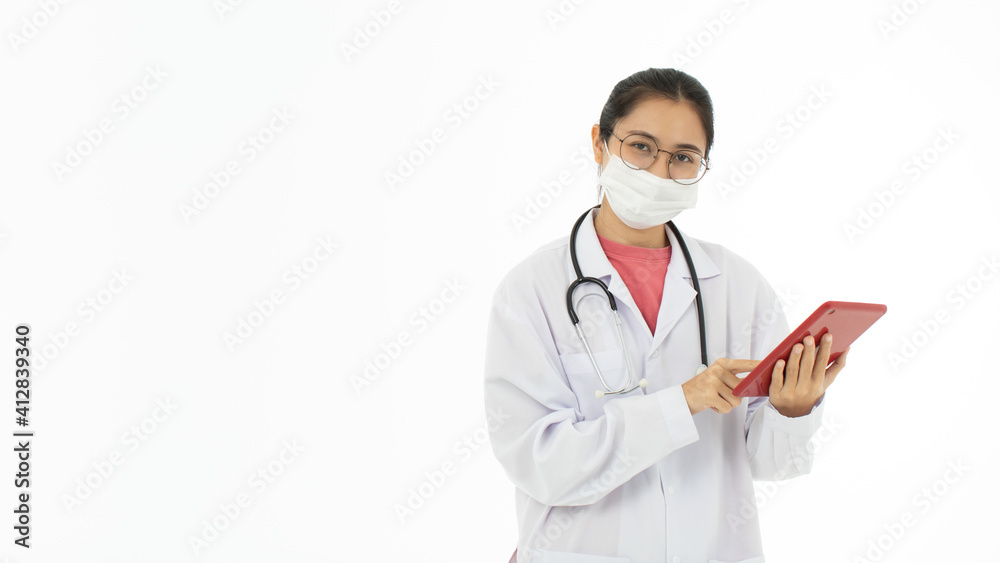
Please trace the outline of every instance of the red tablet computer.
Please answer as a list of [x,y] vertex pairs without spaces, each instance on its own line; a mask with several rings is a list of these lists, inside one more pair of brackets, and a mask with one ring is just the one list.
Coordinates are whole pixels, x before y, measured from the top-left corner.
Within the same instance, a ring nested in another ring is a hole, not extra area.
[[768,396],[774,365],[780,359],[788,361],[792,347],[809,335],[813,335],[818,349],[821,336],[829,332],[834,336],[829,360],[831,364],[851,344],[886,312],[887,307],[881,304],[835,301],[828,301],[819,306],[807,319],[794,330],[751,371],[733,390],[733,394],[738,397]]

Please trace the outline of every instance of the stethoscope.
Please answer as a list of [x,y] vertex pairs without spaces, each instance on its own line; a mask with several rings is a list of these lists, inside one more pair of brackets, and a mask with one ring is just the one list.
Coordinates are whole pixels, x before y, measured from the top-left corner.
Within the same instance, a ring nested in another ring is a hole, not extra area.
[[[630,357],[625,341],[615,299],[604,282],[596,278],[583,276],[577,259],[575,247],[577,233],[584,219],[588,217],[593,210],[602,207],[599,204],[587,210],[576,222],[572,230],[569,244],[572,262],[577,278],[569,286],[567,293],[567,306],[570,318],[592,362],[605,391],[597,390],[595,394],[597,398],[601,398],[606,394],[626,394],[638,388],[648,386],[645,377],[635,384]],[[606,381],[598,366],[575,311],[572,298],[574,290],[582,283],[596,283],[607,296],[621,342],[623,352],[625,356],[628,375],[628,380],[621,389],[612,390]],[[701,354],[701,364],[696,373],[700,372],[707,368],[707,357],[704,314],[699,281],[685,241],[671,220],[666,223],[674,234],[680,246],[689,269],[696,296],[697,311],[699,319],[699,327]]]

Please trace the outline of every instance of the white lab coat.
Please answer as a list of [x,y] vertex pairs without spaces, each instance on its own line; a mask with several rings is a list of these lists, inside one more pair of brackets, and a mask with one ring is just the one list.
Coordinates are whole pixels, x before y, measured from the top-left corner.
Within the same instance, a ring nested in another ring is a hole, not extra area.
[[[709,409],[691,416],[681,387],[701,365],[697,311],[688,267],[672,232],[664,227],[674,249],[665,280],[655,333],[651,334],[627,289],[600,246],[592,220],[595,210],[579,229],[577,255],[584,276],[602,278],[616,298],[636,381],[646,377],[649,386],[624,395],[594,396],[603,387],[566,311],[566,288],[575,279],[566,236],[540,248],[511,270],[496,289],[488,326],[485,369],[485,404],[488,415],[497,422],[489,428],[492,450],[515,487],[515,508],[518,524],[518,562],[561,563],[647,563],[764,562],[752,480],[781,480],[810,472],[813,449],[805,446],[821,422],[823,400],[808,415],[790,419],[779,414],[765,397],[746,399],[725,416]],[[790,330],[774,290],[750,263],[721,246],[685,236],[703,293],[709,364],[720,357],[762,359]],[[620,388],[627,377],[619,337],[604,294],[595,284],[583,284],[574,294],[575,306],[599,366],[612,389]]]

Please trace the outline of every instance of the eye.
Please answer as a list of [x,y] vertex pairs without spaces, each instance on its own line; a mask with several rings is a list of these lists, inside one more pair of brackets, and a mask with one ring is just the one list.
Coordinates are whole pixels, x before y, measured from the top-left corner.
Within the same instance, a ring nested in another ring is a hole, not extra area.
[[646,152],[650,150],[648,145],[646,143],[638,142],[632,142],[631,147],[640,151]]

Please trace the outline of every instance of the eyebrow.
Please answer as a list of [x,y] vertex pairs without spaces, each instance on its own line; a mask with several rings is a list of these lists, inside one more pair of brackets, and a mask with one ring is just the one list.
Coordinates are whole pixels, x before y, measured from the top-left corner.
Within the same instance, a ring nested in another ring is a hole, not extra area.
[[[656,142],[658,146],[661,144],[659,139],[650,133],[642,130],[630,130],[625,134],[641,134],[651,138]],[[699,154],[703,154],[700,148],[695,145],[684,143],[679,144],[675,145],[676,148],[693,150],[699,153]]]

